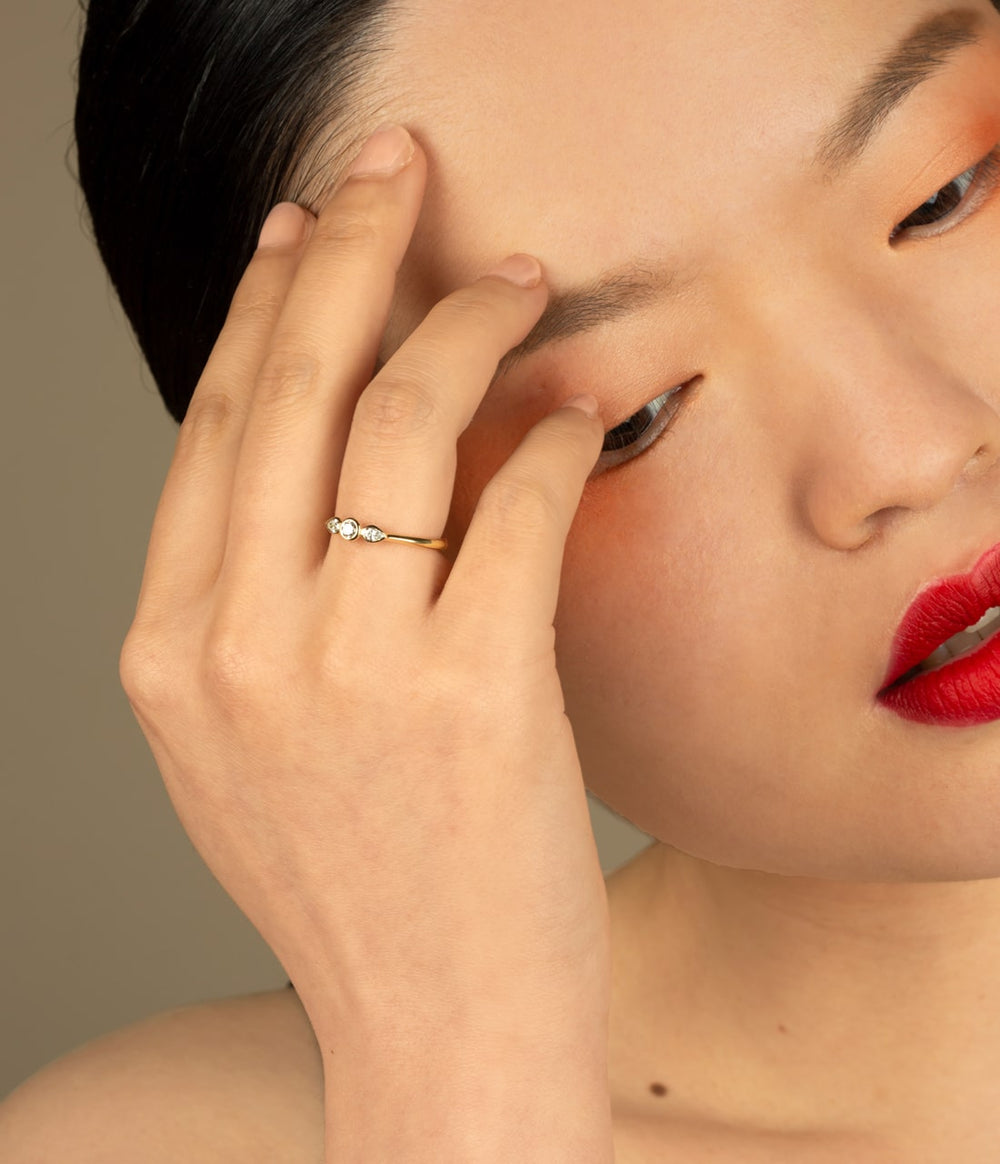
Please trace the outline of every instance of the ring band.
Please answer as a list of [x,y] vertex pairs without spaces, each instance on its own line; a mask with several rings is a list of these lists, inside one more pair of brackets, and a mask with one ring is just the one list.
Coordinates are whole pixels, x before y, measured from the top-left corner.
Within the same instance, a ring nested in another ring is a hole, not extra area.
[[333,516],[325,525],[332,535],[339,534],[346,542],[361,539],[372,544],[388,540],[406,543],[437,550],[444,550],[448,544],[447,539],[441,538],[432,539],[412,537],[387,533],[378,527],[370,524],[362,526],[358,521],[352,518],[342,519]]

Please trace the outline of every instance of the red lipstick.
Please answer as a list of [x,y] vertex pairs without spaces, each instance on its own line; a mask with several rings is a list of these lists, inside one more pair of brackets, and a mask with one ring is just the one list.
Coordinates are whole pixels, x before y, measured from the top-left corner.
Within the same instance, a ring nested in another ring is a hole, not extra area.
[[913,670],[953,635],[978,622],[990,608],[1000,606],[1000,542],[985,553],[967,574],[954,575],[933,581],[923,588],[905,613],[894,639],[891,661],[877,697],[880,703],[907,720],[933,725],[968,726],[1000,719],[1000,633],[995,634],[969,652],[945,662],[935,670]]

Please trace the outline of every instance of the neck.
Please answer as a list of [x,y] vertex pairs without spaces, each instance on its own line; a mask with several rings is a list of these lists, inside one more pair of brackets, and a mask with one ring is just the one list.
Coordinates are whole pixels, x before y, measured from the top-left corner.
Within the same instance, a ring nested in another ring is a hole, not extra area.
[[[649,1110],[759,1126],[765,1112],[768,1126],[874,1132],[888,1136],[913,1136],[926,1147],[927,1137],[982,1136],[986,1127],[1000,1125],[995,1095],[1000,1066],[1000,880],[925,884],[857,884],[793,878],[716,866],[657,843],[607,881],[616,949],[612,1060]],[[649,1095],[654,1080],[669,1089],[663,1100]],[[999,1126],[992,1146],[1000,1149]]]

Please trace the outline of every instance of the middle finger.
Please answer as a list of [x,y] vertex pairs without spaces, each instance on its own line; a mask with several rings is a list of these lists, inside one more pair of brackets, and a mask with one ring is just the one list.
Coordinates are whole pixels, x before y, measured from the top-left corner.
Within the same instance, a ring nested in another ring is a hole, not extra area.
[[[423,154],[404,130],[394,126],[373,136],[344,184],[321,211],[256,377],[235,473],[224,567],[225,580],[239,590],[282,592],[288,581],[312,570],[321,562],[330,536],[323,525],[331,513],[340,463],[357,395],[370,378],[391,305],[396,276],[418,215],[426,171]],[[372,173],[372,160],[384,168]]]
[[[504,354],[527,336],[549,298],[538,261],[528,255],[513,255],[473,284],[456,291],[437,304],[364,391],[357,404],[341,471],[335,515],[375,526],[386,533],[421,538],[439,538],[450,510],[455,478],[458,437],[469,424]],[[398,607],[427,606],[440,575],[440,557],[424,548],[386,541],[371,545],[358,538],[346,546],[334,535],[328,559],[330,577],[360,579],[366,595],[375,591]]]

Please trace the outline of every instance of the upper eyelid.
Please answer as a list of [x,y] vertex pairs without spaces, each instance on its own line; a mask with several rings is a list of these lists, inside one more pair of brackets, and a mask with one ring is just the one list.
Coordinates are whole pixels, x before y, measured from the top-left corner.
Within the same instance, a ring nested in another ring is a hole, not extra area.
[[[905,217],[910,217],[935,194],[971,171],[975,172],[978,180],[980,171],[985,171],[983,177],[986,182],[1000,187],[1000,143],[997,143],[992,149],[961,171],[952,175],[949,179],[939,186],[921,203],[912,208]],[[664,397],[662,406],[650,424],[655,424],[663,410],[668,407],[671,395],[689,387],[698,377],[674,384],[672,388],[668,389],[645,401],[636,409],[605,429],[605,438],[612,432],[637,417],[651,404],[662,396]],[[633,444],[617,450],[603,450],[598,458],[614,453],[625,453],[643,438],[645,431]],[[942,221],[946,221],[952,214],[948,214]],[[914,227],[906,230],[916,230],[920,228]],[[951,213],[957,213],[957,209]]]
[[[1000,183],[1000,143],[997,143],[991,150],[961,171],[954,174],[916,206],[912,208],[894,229],[890,237],[890,242],[903,241],[909,238],[920,239],[946,233],[950,228],[946,225],[941,229],[935,229],[939,223],[948,224],[957,215],[956,226],[973,214],[996,193]],[[903,228],[902,223],[917,212],[935,195],[972,171],[973,176],[972,183],[959,204],[935,223],[921,224]],[[963,214],[962,209],[971,200],[979,200]]]

